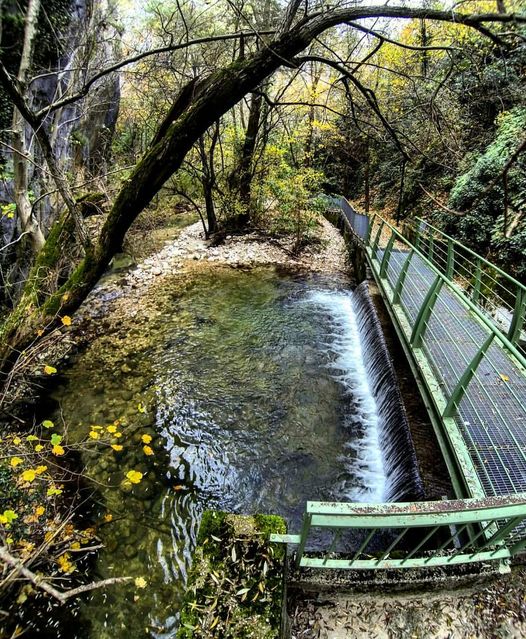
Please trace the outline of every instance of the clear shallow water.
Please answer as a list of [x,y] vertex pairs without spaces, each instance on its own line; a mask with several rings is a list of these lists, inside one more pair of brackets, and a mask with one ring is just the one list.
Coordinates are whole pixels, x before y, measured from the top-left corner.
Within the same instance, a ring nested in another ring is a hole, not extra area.
[[[215,268],[175,280],[155,309],[139,313],[134,326],[122,325],[111,335],[99,339],[66,371],[67,383],[54,394],[59,406],[54,419],[64,419],[71,441],[83,441],[93,424],[103,424],[125,417],[123,451],[116,454],[108,445],[83,453],[89,475],[96,480],[97,500],[100,505],[98,534],[106,547],[98,556],[96,572],[99,578],[126,575],[146,577],[148,588],[138,591],[131,586],[118,586],[93,594],[76,610],[78,622],[62,636],[99,638],[174,637],[177,611],[202,509],[217,508],[240,513],[264,512],[282,514],[292,530],[298,529],[306,500],[381,500],[385,496],[386,482],[378,442],[376,409],[369,390],[347,283],[319,276],[306,277],[279,275],[272,268],[246,272]],[[121,485],[125,472],[132,468],[144,473],[144,480],[130,492]],[[141,435],[150,434],[155,455],[144,456]]]

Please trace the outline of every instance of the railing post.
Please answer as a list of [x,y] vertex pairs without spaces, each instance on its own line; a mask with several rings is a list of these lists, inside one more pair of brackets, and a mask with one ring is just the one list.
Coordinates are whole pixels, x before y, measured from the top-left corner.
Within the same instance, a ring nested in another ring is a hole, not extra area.
[[419,348],[426,330],[428,321],[443,284],[443,278],[438,275],[434,282],[430,288],[421,306],[413,328],[410,340],[410,345],[414,348]]
[[447,242],[447,257],[446,272],[446,276],[449,280],[453,280],[455,260],[454,245],[452,238],[449,238]]
[[420,246],[421,234],[421,227],[422,221],[418,220],[416,225],[414,243],[414,247],[418,250]]
[[371,249],[374,257],[376,256],[376,253],[380,239],[383,228],[385,223],[383,219],[382,219],[372,245]]
[[306,546],[307,540],[311,525],[312,517],[312,513],[305,512],[304,514],[300,542],[297,551],[295,564],[297,568],[300,566],[304,551]]
[[391,231],[391,236],[386,246],[383,257],[381,263],[379,274],[380,278],[385,277],[395,239],[395,234]]
[[367,246],[369,245],[372,227],[372,221],[374,218],[374,213],[373,216],[368,216],[367,219],[368,220],[366,233],[364,239],[365,245]]
[[405,280],[409,267],[411,261],[414,254],[414,249],[411,249],[403,265],[394,289],[393,295],[392,304],[399,304]]
[[432,232],[429,237],[428,252],[428,257],[431,262],[433,261],[434,251],[434,238],[432,234]]
[[466,390],[478,367],[495,337],[495,333],[491,333],[490,335],[477,352],[468,366],[465,370],[450,396],[446,406],[442,414],[443,418],[452,417],[466,391]]
[[481,287],[482,273],[482,269],[481,260],[477,258],[476,264],[475,281],[472,296],[472,302],[477,303],[480,296]]
[[508,333],[508,339],[515,345],[520,339],[522,329],[524,324],[526,309],[526,293],[524,289],[518,286],[517,289],[515,304],[513,316]]

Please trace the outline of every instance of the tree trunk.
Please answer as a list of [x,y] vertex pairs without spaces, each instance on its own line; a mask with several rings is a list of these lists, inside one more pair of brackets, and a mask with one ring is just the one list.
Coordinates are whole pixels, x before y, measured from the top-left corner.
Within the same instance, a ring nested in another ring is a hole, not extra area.
[[[45,239],[43,232],[32,210],[32,206],[29,196],[29,172],[28,168],[30,154],[26,144],[26,121],[16,106],[13,111],[12,132],[14,203],[15,201],[20,234],[25,233],[29,234],[31,241],[31,245],[35,254],[42,249]],[[27,11],[25,21],[24,41],[17,78],[18,85],[23,92],[26,88],[28,72],[31,64],[35,39],[37,35],[37,22],[40,9],[40,0],[30,0]]]
[[249,221],[252,210],[251,206],[252,202],[252,195],[251,191],[253,174],[254,157],[256,146],[257,138],[261,123],[262,93],[252,93],[251,98],[250,109],[246,132],[240,158],[238,170],[239,182],[239,196],[245,212],[246,217],[245,222]]

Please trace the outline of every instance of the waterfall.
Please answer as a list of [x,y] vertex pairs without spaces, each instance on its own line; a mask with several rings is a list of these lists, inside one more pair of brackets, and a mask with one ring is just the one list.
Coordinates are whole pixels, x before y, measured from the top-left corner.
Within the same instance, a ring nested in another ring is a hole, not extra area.
[[329,313],[336,330],[328,336],[327,346],[332,360],[330,365],[334,377],[343,387],[348,404],[346,414],[346,423],[352,434],[343,458],[352,480],[342,483],[338,490],[337,498],[357,502],[384,502],[422,499],[423,489],[418,470],[416,456],[394,369],[375,308],[368,291],[368,285],[365,281],[353,293],[341,292],[317,292],[311,295],[309,300]]

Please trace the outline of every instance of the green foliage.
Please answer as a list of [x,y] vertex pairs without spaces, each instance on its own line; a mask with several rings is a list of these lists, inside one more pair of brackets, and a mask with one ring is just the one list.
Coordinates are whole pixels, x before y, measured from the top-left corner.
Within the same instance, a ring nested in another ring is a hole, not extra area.
[[319,202],[312,196],[319,191],[323,176],[321,172],[311,168],[293,168],[281,157],[269,170],[263,186],[266,201],[270,202],[270,210],[268,216],[268,225],[271,232],[278,235],[286,235],[291,234],[295,236],[295,248],[298,249],[309,240],[313,230],[317,224]]
[[[450,219],[450,226],[459,239],[480,252],[491,251],[497,261],[507,270],[522,278],[526,275],[526,227],[520,217],[526,205],[526,160],[523,154],[516,160],[508,172],[508,212],[506,220],[504,213],[505,205],[504,188],[501,181],[488,192],[487,187],[501,172],[523,138],[526,127],[526,108],[518,107],[500,115],[498,119],[498,129],[494,140],[477,156],[471,156],[472,166],[457,179],[450,195],[449,205],[454,209],[466,211],[465,215],[457,219]],[[510,227],[517,222],[516,229]]]

